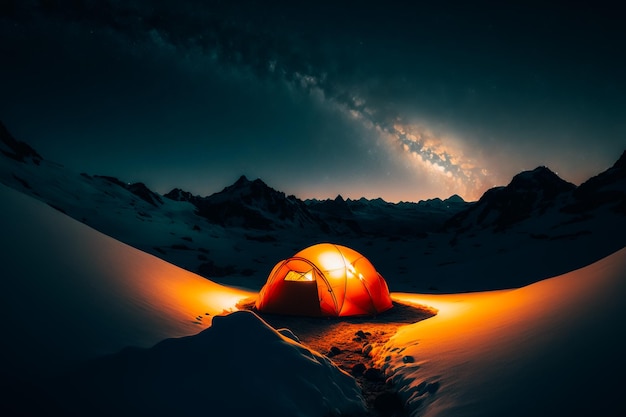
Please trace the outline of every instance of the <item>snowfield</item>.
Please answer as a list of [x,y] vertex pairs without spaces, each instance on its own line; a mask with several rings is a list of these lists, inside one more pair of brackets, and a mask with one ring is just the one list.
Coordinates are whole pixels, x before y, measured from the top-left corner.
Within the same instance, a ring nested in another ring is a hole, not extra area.
[[[278,416],[364,415],[364,403],[355,381],[326,358],[274,330],[250,312],[219,316],[234,310],[237,302],[256,292],[219,285],[110,238],[36,200],[2,185],[0,212],[3,290],[0,301],[5,324],[2,361],[2,415],[16,415],[16,406],[23,415],[43,415],[70,410],[79,415],[220,415],[248,415],[258,410]],[[619,380],[625,372],[623,331],[626,288],[626,248],[580,270],[514,290],[442,295],[392,293],[395,300],[429,305],[439,310],[437,316],[403,328],[387,343],[374,349],[375,360],[387,373],[413,416],[484,416],[625,415],[626,409]],[[26,399],[12,394],[15,385],[27,384]],[[501,266],[501,275],[516,265]]]
[[402,328],[386,345],[376,352],[379,365],[385,368],[415,416],[487,416],[626,415],[626,402],[620,380],[626,371],[624,324],[626,313],[626,248],[587,267],[515,290],[444,295],[393,294],[396,299],[433,306],[439,310],[437,316]]
[[3,289],[1,297],[3,316],[10,318],[5,325],[9,355],[2,356],[2,369],[9,375],[40,374],[58,371],[78,361],[116,352],[127,346],[149,347],[164,339],[194,334],[208,326],[213,315],[232,309],[238,300],[253,293],[221,286],[108,237],[25,195],[0,185],[0,216]]
[[[1,246],[4,289],[0,298],[4,317],[8,317],[2,359],[2,415],[55,415],[73,412],[77,415],[162,416],[204,414],[245,415],[259,409],[277,416],[323,416],[365,412],[365,405],[356,381],[323,356],[280,334],[250,312],[215,316],[235,309],[236,302],[255,293],[219,285],[110,238],[29,197],[0,185],[0,225],[3,231]],[[32,397],[21,403],[10,398],[11,383],[27,384]],[[82,362],[115,353],[126,347],[148,348],[156,345],[147,351],[131,349],[95,362]],[[69,370],[70,374],[59,383],[56,376]],[[212,318],[216,324],[198,335],[194,335],[211,324]]]
[[244,416],[257,415],[261,410],[263,415],[305,417],[351,415],[363,415],[366,411],[360,388],[353,378],[339,369],[325,356],[313,351],[282,335],[250,311],[238,311],[228,315],[215,317],[211,327],[196,335],[182,338],[165,340],[149,350],[131,350],[88,364],[78,372],[70,374],[62,390],[71,389],[74,398],[64,398],[63,408],[91,416],[156,416],[227,415]]

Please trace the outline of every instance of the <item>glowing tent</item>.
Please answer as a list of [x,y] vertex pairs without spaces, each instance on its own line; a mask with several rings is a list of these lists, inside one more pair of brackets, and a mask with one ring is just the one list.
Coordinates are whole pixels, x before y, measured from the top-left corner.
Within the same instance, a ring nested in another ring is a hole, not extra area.
[[256,301],[255,307],[260,312],[280,314],[314,316],[338,316],[375,315],[391,308],[392,302],[386,282],[369,261],[361,254],[344,246],[327,243],[322,243],[303,249],[292,257],[278,263],[272,270]]

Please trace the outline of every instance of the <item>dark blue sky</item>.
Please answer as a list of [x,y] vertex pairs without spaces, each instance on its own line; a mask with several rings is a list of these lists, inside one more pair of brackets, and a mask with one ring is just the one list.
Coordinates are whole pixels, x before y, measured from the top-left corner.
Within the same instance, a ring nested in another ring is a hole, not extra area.
[[517,172],[545,164],[565,179],[577,184],[609,167],[626,147],[626,93],[625,30],[617,9],[546,6],[532,9],[507,5],[497,8],[452,3],[407,6],[401,2],[323,2],[179,1],[16,1],[2,1],[0,8],[0,117],[17,138],[28,142],[44,156],[78,171],[116,176],[128,182],[141,181],[162,193],[176,186],[204,196],[221,189],[243,174],[300,197],[382,197],[390,201],[446,197],[456,193],[469,200],[477,199],[489,187],[506,184]]

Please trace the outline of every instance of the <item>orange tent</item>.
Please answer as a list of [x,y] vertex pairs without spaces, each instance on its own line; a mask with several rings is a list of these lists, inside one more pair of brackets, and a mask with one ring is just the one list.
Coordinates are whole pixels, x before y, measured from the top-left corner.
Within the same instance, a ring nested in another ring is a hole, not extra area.
[[256,301],[256,309],[261,312],[280,314],[314,316],[338,316],[375,315],[391,308],[392,302],[386,282],[369,261],[361,254],[344,246],[327,243],[321,243],[302,250],[292,257],[278,263],[271,272]]

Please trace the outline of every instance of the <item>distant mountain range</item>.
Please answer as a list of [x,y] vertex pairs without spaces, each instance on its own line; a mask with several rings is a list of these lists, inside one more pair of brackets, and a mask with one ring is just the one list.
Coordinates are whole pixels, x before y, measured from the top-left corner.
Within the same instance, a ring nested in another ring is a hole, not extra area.
[[446,222],[444,227],[458,232],[469,231],[476,228],[490,228],[496,231],[504,231],[529,219],[536,219],[552,215],[562,222],[576,222],[595,215],[600,208],[618,216],[626,216],[626,150],[612,167],[578,186],[563,180],[546,167],[539,167],[531,171],[526,171],[516,175],[507,186],[493,188],[487,191],[476,203],[454,215]]
[[206,197],[195,196],[190,193],[177,188],[164,195],[164,197],[177,201],[188,201],[196,207],[196,214],[207,219],[211,222],[222,226],[239,227],[260,230],[266,230],[296,228],[318,228],[326,233],[330,230],[327,224],[317,216],[310,212],[304,202],[293,196],[288,196],[268,186],[261,179],[249,180],[242,175],[234,184],[225,188],[221,191]]
[[[508,185],[488,190],[477,202],[466,202],[458,196],[416,202],[389,203],[381,199],[352,199],[302,200],[274,189],[259,179],[251,180],[243,176],[232,185],[209,196],[197,196],[178,187],[163,195],[150,190],[144,183],[128,183],[114,177],[72,172],[61,165],[47,160],[29,145],[16,140],[0,122],[0,182],[43,201],[60,211],[119,240],[187,269],[215,280],[260,288],[273,264],[312,244],[323,241],[346,244],[367,255],[384,274],[395,274],[407,289],[424,291],[476,289],[518,286],[587,264],[626,246],[626,153],[610,168],[577,187],[563,180],[545,166],[517,174]],[[518,266],[505,279],[495,269],[500,262],[518,262]],[[529,256],[542,264],[541,270],[526,262],[519,262],[520,256]],[[467,284],[457,277],[469,268],[473,271]]]

